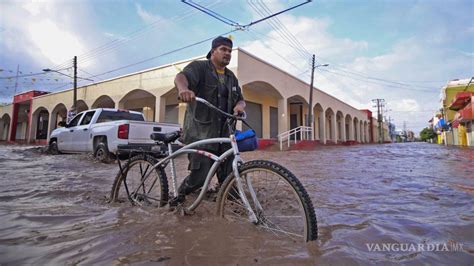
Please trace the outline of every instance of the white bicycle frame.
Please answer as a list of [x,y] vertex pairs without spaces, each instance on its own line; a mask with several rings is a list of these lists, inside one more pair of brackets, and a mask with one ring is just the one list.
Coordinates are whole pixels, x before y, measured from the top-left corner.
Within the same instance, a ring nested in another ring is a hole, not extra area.
[[[193,142],[173,152],[171,143],[168,143],[168,156],[164,158],[154,165],[153,168],[164,166],[170,161],[172,179],[173,193],[175,197],[178,195],[177,186],[176,168],[174,162],[174,158],[185,154],[196,153],[209,158],[214,161],[197,198],[191,205],[185,208],[185,212],[189,212],[197,208],[203,199],[206,193],[212,178],[215,174],[219,166],[224,160],[234,154],[234,157],[232,167],[240,197],[248,212],[248,216],[251,222],[257,224],[258,220],[257,216],[251,206],[244,192],[242,179],[238,171],[238,164],[244,162],[241,158],[236,139],[234,134],[230,134],[229,138],[214,138]],[[218,156],[212,153],[202,150],[196,148],[199,146],[209,144],[222,144],[225,143],[231,143],[231,148],[224,152],[222,155]],[[256,196],[256,194],[249,178],[247,178],[247,187],[258,212],[262,212],[262,208]],[[218,109],[202,98],[196,97],[196,100],[205,104],[214,109]],[[151,173],[151,171],[143,178],[142,185]]]

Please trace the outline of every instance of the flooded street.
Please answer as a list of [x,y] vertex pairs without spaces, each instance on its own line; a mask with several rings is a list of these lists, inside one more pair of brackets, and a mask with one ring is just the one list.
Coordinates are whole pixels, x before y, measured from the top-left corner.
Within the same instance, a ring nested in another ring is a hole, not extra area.
[[[206,201],[191,216],[181,216],[164,208],[154,209],[132,207],[129,203],[108,203],[109,192],[118,170],[117,164],[104,164],[96,162],[87,155],[49,155],[32,146],[0,146],[0,264],[119,264],[123,263],[184,265],[219,264],[243,265],[254,264],[295,264],[310,265],[318,263],[331,264],[435,264],[472,265],[474,258],[474,150],[421,143],[343,146],[318,146],[316,150],[279,152],[261,151],[243,154],[244,160],[259,159],[273,160],[287,167],[302,181],[314,204],[318,220],[319,236],[318,241],[308,244],[278,239],[271,234],[258,230],[250,224],[231,223],[215,217],[215,203]],[[449,250],[430,250],[431,246],[445,244]],[[413,245],[416,249],[404,249],[402,244]],[[390,246],[390,250],[382,250],[383,244]]]

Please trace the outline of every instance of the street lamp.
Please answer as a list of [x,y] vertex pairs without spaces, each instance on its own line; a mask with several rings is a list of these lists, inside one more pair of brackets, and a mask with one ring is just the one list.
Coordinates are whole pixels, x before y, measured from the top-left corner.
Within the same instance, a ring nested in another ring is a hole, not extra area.
[[70,78],[73,78],[74,83],[73,98],[73,107],[76,108],[77,96],[77,78],[90,81],[94,81],[91,79],[79,77],[77,75],[77,56],[74,56],[73,62],[74,72],[74,76],[71,76],[58,71],[59,70],[54,70],[47,68],[42,70],[45,72],[53,72],[66,76]]
[[316,68],[321,67],[326,67],[330,65],[328,64],[324,64],[316,65],[315,67],[315,55],[313,55],[312,62],[311,82],[310,87],[309,101],[308,120],[308,125],[311,129],[312,134],[311,138],[313,141],[314,136],[313,127],[312,108],[313,89],[314,71]]

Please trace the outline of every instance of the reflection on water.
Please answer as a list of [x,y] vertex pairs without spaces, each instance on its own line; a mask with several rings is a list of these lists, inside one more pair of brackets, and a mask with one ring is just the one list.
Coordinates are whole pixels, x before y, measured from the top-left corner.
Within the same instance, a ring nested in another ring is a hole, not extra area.
[[[245,159],[271,159],[287,167],[298,176],[307,189],[315,205],[320,229],[318,241],[308,244],[279,239],[248,224],[229,223],[215,217],[215,204],[205,201],[193,215],[183,217],[163,209],[132,208],[129,204],[106,203],[116,170],[116,165],[106,165],[92,161],[85,155],[50,156],[30,147],[0,146],[0,263],[17,264],[122,263],[211,264],[298,264],[329,263],[333,264],[400,263],[434,263],[451,262],[464,265],[474,261],[474,215],[472,208],[474,201],[474,150],[417,143],[400,144],[318,147],[315,151],[257,152],[245,154]],[[463,251],[370,251],[368,246],[401,243],[427,245],[436,243],[463,244]],[[177,164],[185,167],[184,159]]]

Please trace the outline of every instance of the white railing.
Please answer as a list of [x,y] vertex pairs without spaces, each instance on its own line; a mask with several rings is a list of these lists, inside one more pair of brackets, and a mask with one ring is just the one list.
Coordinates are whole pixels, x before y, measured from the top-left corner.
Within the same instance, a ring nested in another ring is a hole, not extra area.
[[280,145],[280,150],[283,150],[283,142],[287,142],[288,147],[290,147],[290,144],[293,139],[295,145],[298,141],[299,137],[299,141],[304,140],[312,140],[313,133],[312,132],[312,128],[307,126],[299,126],[301,127],[294,128],[288,131],[282,133],[278,135],[278,137]]

